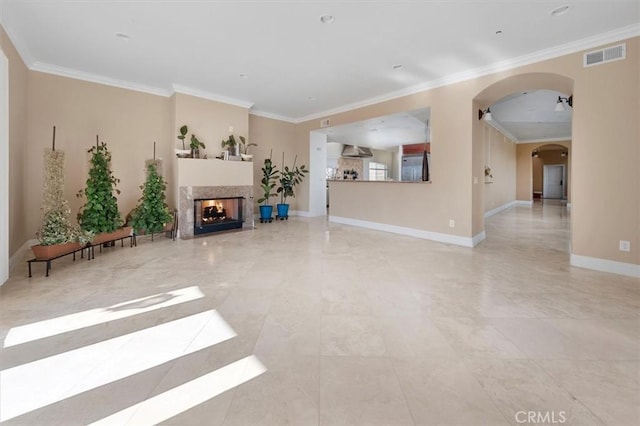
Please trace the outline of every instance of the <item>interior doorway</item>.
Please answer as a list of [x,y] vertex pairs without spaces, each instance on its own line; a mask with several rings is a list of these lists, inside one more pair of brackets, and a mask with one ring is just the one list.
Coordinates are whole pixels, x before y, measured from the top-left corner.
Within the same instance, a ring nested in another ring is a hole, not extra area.
[[326,187],[327,149],[327,135],[320,132],[310,131],[309,160],[310,165],[309,182],[309,216],[313,217],[318,216],[326,216],[327,212],[327,191]]
[[543,167],[543,192],[542,197],[546,199],[560,199],[564,198],[565,191],[564,189],[566,181],[565,172],[565,165],[549,165],[545,164]]
[[8,80],[8,60],[4,54],[0,49],[0,286],[9,278],[9,173],[9,108],[8,91],[9,87]]

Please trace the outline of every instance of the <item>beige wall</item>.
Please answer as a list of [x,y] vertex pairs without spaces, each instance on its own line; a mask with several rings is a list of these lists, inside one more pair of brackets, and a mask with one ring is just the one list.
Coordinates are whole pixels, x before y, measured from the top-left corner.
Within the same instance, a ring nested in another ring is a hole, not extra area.
[[25,218],[25,195],[32,190],[26,184],[26,179],[29,174],[25,166],[25,162],[27,150],[27,92],[28,70],[1,26],[0,27],[0,48],[8,59],[9,73],[9,188],[9,255],[12,256],[23,244],[27,240],[34,237],[27,229],[27,222]]
[[[485,157],[482,123],[477,120],[477,111],[518,90],[551,89],[574,95],[571,166],[572,200],[572,249],[574,254],[640,265],[640,167],[640,120],[640,38],[627,39],[627,59],[588,68],[582,68],[582,52],[571,54],[330,116],[332,126],[423,107],[431,107],[432,141],[432,184],[396,192],[412,196],[414,216],[397,219],[399,227],[409,223],[419,229],[467,237],[483,232],[485,203],[490,196],[482,183]],[[178,94],[170,99],[28,71],[28,95],[24,97],[25,71],[4,33],[0,33],[1,46],[9,58],[11,75],[10,150],[12,163],[28,162],[29,170],[11,169],[11,198],[12,219],[11,252],[34,233],[39,221],[39,204],[42,185],[42,151],[50,142],[52,125],[58,125],[59,145],[67,151],[67,195],[76,212],[80,202],[72,196],[82,187],[86,174],[86,149],[94,142],[96,132],[108,143],[114,155],[114,172],[122,181],[120,202],[123,214],[135,204],[144,175],[144,159],[150,157],[153,140],[159,141],[159,156],[172,156],[178,126],[186,123],[215,153],[229,125],[260,145],[255,151],[255,181],[259,182],[262,159],[273,149],[273,158],[279,166],[282,151],[287,153],[287,163],[297,154],[301,163],[309,163],[309,132],[320,127],[318,118],[297,125],[238,112],[237,117],[246,117],[246,126],[229,120],[227,105],[221,111],[211,106],[209,101]],[[522,191],[531,172],[518,167],[516,196],[530,198],[531,190]],[[294,209],[309,210],[308,184],[298,190]],[[631,253],[618,252],[619,239],[631,240]],[[517,164],[524,160],[525,148],[516,147]],[[367,213],[357,207],[350,214],[355,219]],[[24,150],[26,114],[28,125],[26,139],[29,149]],[[456,228],[448,228],[450,218],[456,221]]]
[[[587,68],[582,67],[583,51],[498,73],[329,116],[332,125],[344,124],[422,107],[431,107],[433,184],[416,195],[414,211],[431,211],[420,219],[421,229],[469,237],[476,235],[484,229],[484,185],[473,185],[473,177],[483,178],[484,149],[482,141],[482,128],[477,118],[477,108],[484,108],[505,96],[520,90],[549,89],[574,95],[573,121],[572,190],[572,254],[640,265],[640,228],[637,221],[640,216],[640,146],[640,124],[639,67],[640,38],[627,39],[627,59]],[[296,131],[300,151],[308,150],[309,131],[319,128],[320,119],[298,124]],[[619,239],[631,240],[631,253],[618,252]],[[367,213],[355,206],[351,218],[357,219]],[[456,219],[456,229],[447,228],[447,219]],[[527,173],[518,169],[517,178],[520,182]],[[299,200],[308,205],[308,196],[303,193]],[[523,150],[517,150],[518,163],[523,159]],[[525,195],[518,185],[517,198]]]
[[207,147],[199,150],[201,158],[205,156],[214,158],[220,155],[223,150],[220,142],[229,138],[229,128],[233,127],[233,133],[239,143],[239,136],[244,136],[250,143],[248,109],[243,107],[231,105],[185,94],[176,93],[168,99],[171,123],[170,144],[172,163],[171,183],[167,186],[171,188],[171,201],[176,208],[178,207],[178,190],[177,159],[173,153],[174,148],[182,149],[182,143],[177,137],[180,127],[187,124],[188,130],[184,145],[186,149],[190,149],[189,145],[192,133]]
[[[470,96],[470,82],[452,85],[330,116],[332,126],[354,122],[394,113],[426,107],[431,107],[431,184],[420,185],[408,184],[395,184],[379,188],[384,194],[388,193],[394,200],[413,203],[405,215],[397,216],[397,211],[390,206],[388,211],[380,208],[375,214],[386,218],[384,223],[401,226],[407,226],[422,230],[468,237],[472,235],[472,175],[481,179],[480,169],[483,170],[482,157],[479,164],[472,169],[471,133],[473,110]],[[296,126],[296,148],[308,157],[309,143],[309,132],[320,127],[320,119],[303,122]],[[348,218],[370,220],[372,201],[377,207],[379,200],[360,202],[360,198],[354,197],[347,208],[343,210]],[[301,210],[308,210],[308,195],[306,187],[297,200],[302,204]],[[332,216],[339,207],[336,203],[341,199],[332,199]],[[455,220],[455,228],[449,228],[449,219]],[[370,191],[378,186],[370,186],[358,191]],[[397,198],[406,196],[408,199]]]
[[243,107],[231,105],[185,94],[177,93],[172,96],[172,101],[174,125],[172,130],[176,148],[182,149],[182,144],[177,138],[181,125],[188,125],[189,131],[185,143],[186,149],[190,149],[188,145],[192,134],[196,135],[198,139],[206,145],[206,150],[200,150],[201,157],[205,154],[210,157],[216,157],[222,152],[221,141],[229,138],[229,127],[233,127],[233,133],[239,142],[239,136],[249,137],[248,109]]
[[[484,137],[484,165],[491,167],[492,178],[487,180],[488,182],[484,184],[484,211],[485,213],[510,203],[516,200],[516,144],[496,129],[484,123],[483,135]],[[484,174],[481,181],[485,183]]]
[[[112,155],[112,169],[116,178],[120,179],[118,205],[123,218],[136,204],[141,195],[140,185],[145,181],[145,160],[153,157],[153,141],[157,142],[156,157],[165,159],[173,157],[173,144],[169,143],[170,127],[170,106],[168,98],[38,72],[29,71],[28,100],[29,106],[27,139],[28,143],[27,161],[29,170],[26,180],[27,200],[23,214],[26,218],[28,235],[32,239],[40,223],[40,208],[43,183],[43,155],[45,148],[51,147],[52,127],[56,125],[56,148],[65,151],[65,195],[70,204],[73,218],[85,200],[75,197],[76,193],[84,187],[88,171],[88,149],[95,144],[96,134],[106,143]],[[165,161],[163,165],[165,176],[171,176],[171,162]]]
[[[258,147],[252,147],[254,166],[254,200],[261,198],[263,194],[259,184],[262,178],[261,169],[265,159],[271,157],[278,169],[282,169],[282,155],[285,154],[285,161],[287,165],[291,166],[297,154],[297,166],[304,165],[309,166],[308,152],[309,136],[305,137],[307,149],[303,154],[298,148],[303,145],[296,142],[295,124],[282,121],[249,114],[249,126],[252,142],[257,143]],[[300,210],[300,192],[308,189],[308,174],[303,184],[296,187],[296,197],[287,199],[291,210]],[[274,196],[270,204],[275,204],[281,199]]]

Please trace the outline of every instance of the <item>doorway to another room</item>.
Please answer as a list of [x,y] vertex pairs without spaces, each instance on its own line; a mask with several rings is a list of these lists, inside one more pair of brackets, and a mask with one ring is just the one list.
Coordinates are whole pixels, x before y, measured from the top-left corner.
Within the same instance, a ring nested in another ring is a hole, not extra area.
[[565,175],[565,165],[543,165],[543,187],[542,198],[549,199],[561,199],[565,198],[565,184],[566,180]]

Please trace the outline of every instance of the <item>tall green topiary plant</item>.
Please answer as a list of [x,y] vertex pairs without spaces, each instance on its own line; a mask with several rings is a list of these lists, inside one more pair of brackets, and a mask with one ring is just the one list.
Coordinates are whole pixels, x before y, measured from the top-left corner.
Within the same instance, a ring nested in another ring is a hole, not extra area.
[[83,230],[92,232],[96,234],[113,232],[122,226],[122,220],[114,193],[121,194],[116,187],[120,180],[115,178],[110,168],[111,154],[108,150],[105,142],[99,143],[96,139],[96,145],[87,151],[91,154],[89,174],[86,183],[86,187],[78,192],[77,197],[86,197],[86,202],[81,208],[77,216],[78,222]]
[[140,203],[135,209],[132,215],[131,225],[138,232],[143,230],[147,233],[152,233],[161,232],[164,228],[165,224],[169,223],[172,219],[166,200],[165,193],[166,185],[162,177],[158,172],[155,160],[149,162],[146,168],[146,179],[144,184],[139,187],[143,190],[143,196],[139,199]]

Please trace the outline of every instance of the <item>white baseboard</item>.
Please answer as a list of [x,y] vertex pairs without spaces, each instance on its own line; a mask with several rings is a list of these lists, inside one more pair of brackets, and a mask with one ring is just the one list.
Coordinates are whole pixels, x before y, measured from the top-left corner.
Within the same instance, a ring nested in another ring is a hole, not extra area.
[[604,272],[627,276],[636,278],[640,278],[640,265],[614,261],[600,258],[596,258],[572,254],[570,255],[570,264],[573,266]]
[[527,201],[521,200],[517,200],[515,206],[532,207],[533,205],[533,200]]
[[337,223],[370,229],[404,235],[423,239],[452,244],[465,247],[472,247],[481,241],[485,238],[484,231],[473,238],[457,236],[448,234],[439,233],[404,227],[343,217],[333,216],[329,215],[329,222]]
[[482,232],[476,235],[472,238],[473,247],[474,247],[484,240],[486,239],[486,232],[483,230]]
[[496,214],[504,210],[508,209],[517,205],[518,201],[513,201],[509,202],[502,205],[498,207],[484,213],[484,217],[487,218]]
[[294,210],[290,210],[289,215],[293,216],[308,217],[306,218],[313,217],[309,211]]
[[25,253],[30,250],[31,246],[38,244],[38,240],[34,239],[30,239],[25,242],[9,259],[9,271],[11,272],[14,268],[23,258]]

